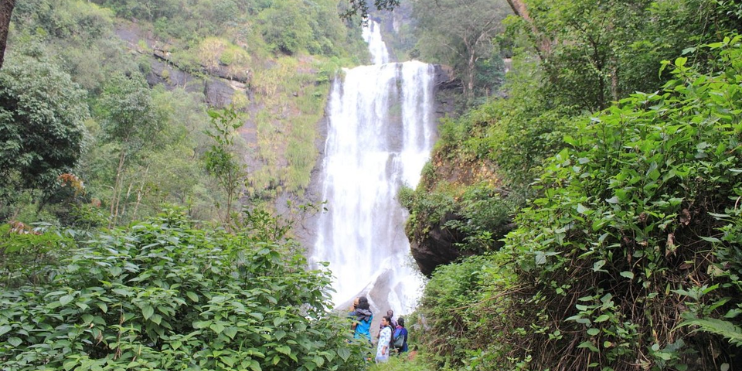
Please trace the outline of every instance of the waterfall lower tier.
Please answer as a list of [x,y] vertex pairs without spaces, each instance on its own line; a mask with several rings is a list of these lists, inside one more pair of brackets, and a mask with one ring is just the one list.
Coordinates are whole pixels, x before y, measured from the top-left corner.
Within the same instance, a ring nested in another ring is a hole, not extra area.
[[434,67],[417,61],[367,66],[346,70],[344,80],[336,79],[333,85],[329,106],[329,125],[322,171],[322,199],[328,201],[328,210],[319,217],[317,234],[312,260],[328,262],[335,278],[333,300],[337,306],[361,294],[368,295],[380,310],[393,309],[397,313],[408,313],[414,306],[420,293],[422,279],[409,253],[409,242],[404,232],[404,222],[407,216],[397,199],[397,193],[403,184],[413,187],[417,186],[422,168],[428,159],[435,137],[433,93]]

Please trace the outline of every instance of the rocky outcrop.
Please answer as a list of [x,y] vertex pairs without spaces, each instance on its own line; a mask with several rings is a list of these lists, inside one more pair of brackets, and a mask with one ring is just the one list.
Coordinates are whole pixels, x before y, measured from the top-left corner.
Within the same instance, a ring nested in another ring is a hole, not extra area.
[[461,81],[455,77],[453,70],[451,67],[443,65],[435,65],[435,71],[436,91],[435,95],[436,103],[436,114],[438,118],[449,116],[454,116],[457,114],[456,109],[456,101],[461,95],[462,88]]
[[[149,86],[162,85],[169,90],[182,88],[189,92],[202,93],[205,101],[210,107],[222,108],[231,104],[235,94],[247,94],[251,75],[249,71],[241,71],[234,73],[228,70],[227,66],[221,65],[215,68],[208,68],[204,66],[199,66],[194,69],[179,65],[171,57],[166,47],[157,46],[161,44],[150,35],[141,30],[135,23],[122,23],[116,30],[116,34],[127,44],[132,52],[148,56],[149,68],[145,75]],[[141,45],[139,41],[143,41],[145,45]]]
[[464,238],[457,232],[441,226],[449,221],[459,219],[457,215],[450,213],[444,216],[444,220],[438,225],[434,227],[419,241],[411,241],[411,252],[421,272],[425,275],[429,277],[437,266],[450,263],[454,261],[465,254],[455,245]]

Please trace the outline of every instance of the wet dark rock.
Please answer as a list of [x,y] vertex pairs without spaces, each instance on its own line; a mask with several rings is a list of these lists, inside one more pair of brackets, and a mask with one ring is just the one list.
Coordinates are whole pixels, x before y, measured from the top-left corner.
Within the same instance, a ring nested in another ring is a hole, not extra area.
[[411,241],[411,252],[421,272],[429,277],[438,266],[448,264],[465,255],[471,255],[461,251],[456,245],[464,238],[457,232],[441,226],[449,221],[459,219],[458,216],[452,213],[447,213],[440,225],[433,227],[421,241]]

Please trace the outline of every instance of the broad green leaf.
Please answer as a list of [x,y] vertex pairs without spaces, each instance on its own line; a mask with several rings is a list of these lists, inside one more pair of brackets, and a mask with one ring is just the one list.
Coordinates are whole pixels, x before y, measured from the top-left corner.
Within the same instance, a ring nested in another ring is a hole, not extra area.
[[22,340],[20,338],[16,337],[9,337],[7,341],[8,343],[15,347],[17,347],[22,344]]
[[351,354],[350,351],[347,347],[342,347],[338,349],[337,350],[338,355],[342,360],[347,362]]
[[95,304],[100,308],[103,313],[107,313],[108,309],[106,303],[99,302]]
[[142,309],[142,314],[145,320],[148,320],[154,313],[154,308],[150,305],[145,305]]
[[633,279],[634,277],[634,276],[633,272],[627,271],[622,271],[620,274],[621,276],[629,279]]
[[606,264],[606,260],[599,260],[595,262],[593,266],[593,271],[601,271],[602,267]]
[[197,329],[201,329],[209,327],[212,323],[212,321],[197,321],[193,322],[192,326]]
[[188,298],[194,302],[198,302],[199,300],[199,298],[197,294],[191,291],[188,291],[186,294]]
[[600,351],[589,341],[584,341],[578,345],[578,348],[586,348],[592,351],[593,352],[597,353]]
[[238,328],[233,326],[231,326],[224,329],[223,333],[231,339],[234,339],[238,331]]
[[254,360],[252,360],[250,364],[250,369],[253,371],[262,371],[262,369],[258,361]]
[[1,326],[0,327],[0,336],[1,336],[9,332],[12,328],[10,325],[3,325]]
[[596,328],[591,328],[587,330],[587,334],[591,336],[594,336],[599,334],[600,332],[600,330]]
[[221,322],[217,322],[208,327],[216,333],[216,334],[220,334],[225,328],[225,327]]
[[59,300],[60,304],[64,306],[65,305],[69,303],[73,300],[74,300],[74,296],[72,295],[65,295],[59,298]]
[[230,367],[233,367],[236,361],[233,357],[227,356],[222,356],[218,358],[220,359],[219,360],[224,363]]

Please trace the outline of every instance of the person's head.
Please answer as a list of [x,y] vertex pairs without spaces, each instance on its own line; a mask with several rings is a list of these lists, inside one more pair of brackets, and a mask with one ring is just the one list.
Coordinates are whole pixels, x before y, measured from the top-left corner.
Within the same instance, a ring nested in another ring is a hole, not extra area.
[[382,318],[382,322],[381,322],[384,327],[392,325],[391,324],[391,317],[387,316],[383,316]]
[[399,317],[397,321],[398,326],[403,327],[404,327],[404,319],[403,317]]
[[358,298],[358,305],[355,307],[358,309],[362,309],[369,310],[369,306],[368,299],[364,296],[362,296]]
[[357,308],[358,306],[360,297],[356,297],[353,302],[353,308]]
[[387,312],[387,316],[390,318],[392,318],[394,313],[393,312],[392,308],[391,310],[390,308]]

